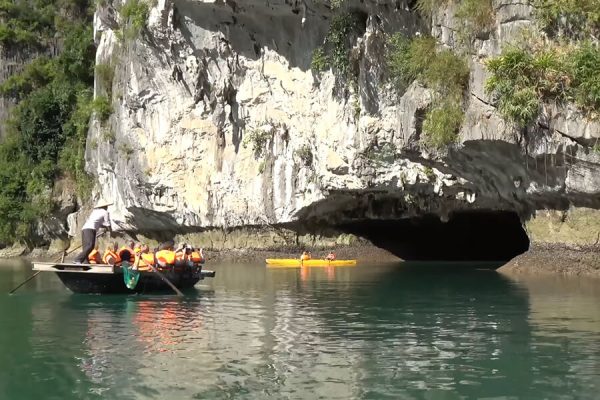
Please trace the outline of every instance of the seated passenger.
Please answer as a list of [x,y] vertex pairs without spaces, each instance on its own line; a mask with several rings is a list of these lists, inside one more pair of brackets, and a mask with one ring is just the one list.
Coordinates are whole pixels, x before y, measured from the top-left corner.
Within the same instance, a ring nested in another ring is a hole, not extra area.
[[137,268],[139,270],[152,270],[151,266],[155,266],[155,261],[154,254],[150,253],[148,248],[147,251],[143,251],[135,255],[135,261],[134,268]]
[[102,261],[106,264],[114,265],[118,265],[121,261],[118,254],[117,255],[118,249],[118,243],[114,242],[112,246],[107,249],[102,258]]
[[300,259],[302,261],[309,260],[311,259],[311,255],[310,252],[304,251],[301,256]]
[[177,248],[175,251],[175,261],[176,265],[184,266],[187,265],[187,261],[191,252],[188,247],[186,243],[181,243]]
[[194,249],[195,248],[190,248],[189,261],[194,265],[201,264],[205,262],[205,259],[203,251],[202,247],[198,250]]
[[89,264],[101,264],[103,263],[101,254],[100,253],[98,249],[98,248],[97,244],[93,250],[92,250],[88,256],[88,260]]
[[173,240],[169,240],[165,242],[163,242],[161,243],[158,248],[159,252],[161,250],[167,250],[174,251],[174,248],[175,244]]
[[164,267],[171,266],[175,264],[176,257],[175,252],[175,251],[168,249],[164,249],[156,252],[155,255],[156,261],[159,266]]
[[117,253],[121,261],[127,261],[131,264],[135,264],[135,254],[133,248],[135,245],[133,241],[131,241],[128,246],[123,246],[119,249]]
[[336,258],[335,252],[331,251],[330,251],[328,255],[325,258],[325,259],[330,261],[334,261]]

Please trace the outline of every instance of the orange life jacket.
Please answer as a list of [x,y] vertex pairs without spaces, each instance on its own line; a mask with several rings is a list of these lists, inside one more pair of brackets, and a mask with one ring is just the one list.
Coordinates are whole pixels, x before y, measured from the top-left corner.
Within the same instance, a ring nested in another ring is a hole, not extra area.
[[159,250],[159,251],[155,253],[156,259],[158,264],[162,266],[173,265],[175,264],[176,257],[175,256],[175,252],[171,250]]
[[88,258],[88,262],[91,264],[102,264],[102,258],[98,250],[96,249],[94,249],[89,253]]
[[175,260],[178,261],[185,261],[188,259],[188,255],[186,254],[185,250],[183,251],[179,251],[175,253]]
[[131,264],[135,263],[135,255],[134,250],[133,250],[128,247],[124,246],[119,249],[117,255],[118,253],[119,258],[121,261],[125,261],[127,259]]
[[141,270],[151,270],[150,266],[153,266],[155,261],[154,259],[154,255],[150,253],[140,253],[142,254],[137,254],[135,257],[135,264],[133,265],[137,265],[138,269]]
[[190,260],[194,263],[204,263],[204,261],[205,261],[203,256],[199,251],[195,251],[195,250],[191,252],[190,256]]
[[102,259],[105,264],[115,265],[120,263],[121,261],[119,255],[112,250],[108,249],[104,254]]

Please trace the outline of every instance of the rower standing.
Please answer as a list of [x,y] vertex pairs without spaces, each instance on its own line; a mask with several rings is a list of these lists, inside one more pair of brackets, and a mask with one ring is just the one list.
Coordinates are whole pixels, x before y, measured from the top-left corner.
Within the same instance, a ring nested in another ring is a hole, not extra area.
[[110,218],[107,208],[114,203],[104,200],[100,200],[96,205],[82,228],[82,251],[75,259],[74,263],[83,263],[87,261],[89,253],[94,249],[96,240],[97,232],[98,229],[103,228],[112,233]]

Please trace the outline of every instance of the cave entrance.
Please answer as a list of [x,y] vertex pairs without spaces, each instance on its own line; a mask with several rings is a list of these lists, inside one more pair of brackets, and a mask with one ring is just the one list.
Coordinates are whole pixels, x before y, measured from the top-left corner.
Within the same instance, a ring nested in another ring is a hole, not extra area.
[[368,239],[376,246],[387,250],[405,260],[476,261],[507,261],[516,256],[525,252],[529,247],[529,239],[516,213],[503,211],[471,211],[452,213],[448,222],[442,222],[437,216],[427,215],[420,217],[395,220],[363,220],[341,225],[342,230]]

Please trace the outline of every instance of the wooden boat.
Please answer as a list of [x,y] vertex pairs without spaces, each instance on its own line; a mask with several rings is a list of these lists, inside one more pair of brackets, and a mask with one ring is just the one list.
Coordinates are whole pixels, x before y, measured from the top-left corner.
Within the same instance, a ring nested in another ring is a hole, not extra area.
[[[116,266],[104,264],[86,264],[39,262],[33,262],[33,271],[55,272],[66,287],[76,293],[94,293],[98,294],[113,293],[143,293],[172,290],[154,271],[140,271],[140,277],[134,289],[130,289],[125,285],[123,268],[130,268],[129,263],[123,261],[122,266]],[[215,276],[215,271],[203,270],[201,266],[194,267],[188,266],[177,266],[159,270],[161,274],[169,280],[179,289],[191,288],[199,281],[205,278]]]
[[325,267],[334,266],[338,267],[343,266],[355,266],[357,262],[354,260],[333,260],[333,261],[322,259],[314,259],[306,260],[302,261],[298,259],[266,259],[267,266],[272,267],[288,267],[292,268],[303,267]]

